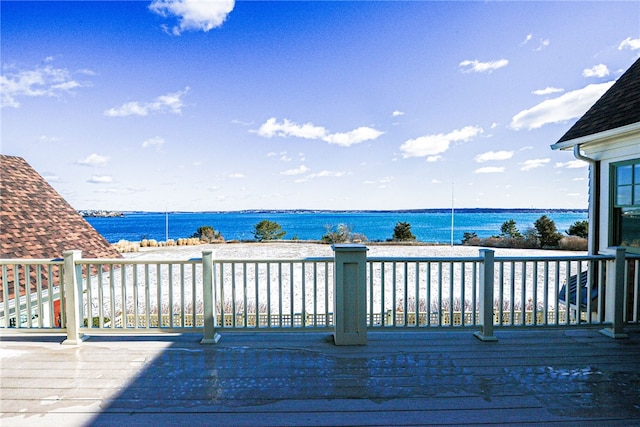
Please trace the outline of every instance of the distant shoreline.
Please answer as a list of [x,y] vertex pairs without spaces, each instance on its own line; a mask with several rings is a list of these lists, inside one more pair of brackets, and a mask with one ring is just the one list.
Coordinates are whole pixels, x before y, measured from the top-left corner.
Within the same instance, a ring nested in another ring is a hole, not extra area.
[[[114,211],[103,210],[102,212],[110,212],[122,214],[217,214],[295,214],[321,214],[325,213],[346,214],[355,214],[362,213],[366,214],[423,213],[447,213],[452,211],[452,208],[419,208],[417,209],[377,210],[342,210],[320,209],[253,209],[222,211]],[[589,209],[553,208],[453,208],[454,212],[463,213],[542,213],[546,212],[553,213],[586,213]],[[90,210],[80,210],[79,212],[86,211]]]

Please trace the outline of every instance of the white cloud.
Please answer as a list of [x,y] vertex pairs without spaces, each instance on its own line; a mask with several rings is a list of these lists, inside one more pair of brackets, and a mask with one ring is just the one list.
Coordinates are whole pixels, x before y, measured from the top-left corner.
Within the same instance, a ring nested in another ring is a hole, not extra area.
[[44,172],[42,176],[46,181],[50,183],[53,182],[59,182],[60,180],[59,176],[56,175],[50,172]]
[[501,151],[493,152],[495,151],[490,151],[477,155],[474,159],[476,162],[481,163],[489,161],[495,161],[506,160],[512,158],[514,151]]
[[158,137],[154,137],[144,140],[141,147],[146,148],[154,147],[157,149],[155,150],[160,150],[163,145],[165,144],[165,140],[163,138],[156,136]]
[[501,59],[493,61],[481,62],[477,60],[465,60],[460,62],[459,66],[464,73],[476,72],[480,73],[484,72],[488,72],[490,73],[497,69],[502,68],[508,65],[509,61],[506,59]]
[[563,92],[565,90],[564,89],[552,87],[546,87],[545,89],[541,89],[533,91],[532,94],[537,95],[547,95],[555,93]]
[[324,170],[320,172],[315,174],[311,174],[310,173],[309,178],[313,178],[336,177],[341,177],[347,175],[348,175],[348,173],[343,171],[334,171]]
[[546,164],[550,162],[550,158],[547,158],[543,159],[535,159],[527,160],[523,163],[521,163],[522,167],[521,168],[522,171],[528,171],[537,168],[542,167]]
[[557,162],[555,165],[556,168],[564,168],[571,169],[588,167],[588,163],[584,161],[576,159],[577,160],[573,160],[565,162]]
[[59,137],[43,135],[42,135],[36,140],[40,143],[52,143],[61,141],[61,138]]
[[94,153],[83,159],[77,160],[76,164],[84,166],[99,167],[108,165],[110,159],[108,156],[104,156]]
[[383,132],[367,127],[361,127],[345,133],[336,133],[327,135],[322,139],[330,144],[334,144],[346,147],[363,142],[377,139]]
[[285,119],[280,123],[273,117],[262,124],[258,130],[253,132],[261,136],[269,138],[276,136],[283,137],[294,137],[306,139],[319,140],[346,147],[363,142],[377,139],[383,132],[367,127],[360,127],[348,132],[331,134],[327,132],[326,128],[309,123],[306,123],[301,125]]
[[393,177],[389,176],[387,176],[377,180],[371,180],[363,181],[363,183],[368,185],[375,184],[380,184],[381,186],[390,182],[393,180]]
[[430,163],[434,163],[443,159],[443,156],[439,155],[434,155],[432,156],[428,156],[426,159],[426,161]]
[[550,44],[550,40],[548,39],[542,39],[544,40],[540,40],[540,45],[534,50],[536,51],[540,51],[549,46]]
[[482,128],[474,126],[467,126],[461,129],[452,131],[446,134],[439,134],[427,135],[405,141],[400,148],[402,152],[403,158],[418,157],[424,157],[435,156],[447,151],[451,143],[460,141],[465,142],[470,140],[479,134],[483,132]]
[[[151,11],[165,17],[175,16],[178,20],[178,24],[171,29],[171,34],[178,35],[185,31],[202,31],[207,32],[212,29],[221,26],[229,14],[233,9],[235,4],[235,0],[216,0],[212,1],[194,0],[154,0],[149,7]],[[168,27],[164,27],[168,32]]]
[[481,167],[483,168],[476,169],[473,173],[480,174],[502,173],[506,170],[505,169],[504,167]]
[[640,38],[635,39],[631,39],[631,37],[628,37],[628,38],[624,40],[619,44],[618,49],[618,50],[622,50],[626,48],[630,49],[631,50],[635,50],[640,49]]
[[392,117],[396,117],[404,115],[405,113],[401,111],[396,110],[392,112]]
[[286,175],[290,176],[303,174],[307,172],[309,170],[305,165],[301,165],[297,168],[291,169],[281,172],[282,175]]
[[245,178],[245,175],[241,173],[232,173],[228,175],[228,178],[235,179],[241,179]]
[[437,179],[432,179],[431,183],[434,184],[442,184],[442,181],[441,181]]
[[583,77],[594,77],[601,78],[609,75],[611,73],[610,72],[607,66],[603,64],[598,64],[588,69],[584,69],[583,72]]
[[175,92],[160,96],[149,102],[142,102],[134,101],[126,103],[118,107],[111,108],[105,111],[104,115],[112,117],[122,117],[135,115],[138,116],[148,116],[149,114],[164,113],[181,114],[184,104],[182,98],[189,90],[188,86],[182,91]]
[[82,87],[89,86],[73,79],[72,75],[67,69],[59,68],[55,68],[51,65],[48,65],[30,70],[20,71],[14,73],[4,70],[0,78],[0,107],[8,107],[17,108],[21,106],[19,99],[27,97],[57,97],[67,94],[72,94],[74,89]]
[[521,44],[521,45],[525,45],[526,44],[530,41],[532,40],[533,36],[532,32],[531,34],[530,32],[525,38]]
[[580,89],[566,93],[556,98],[546,100],[527,110],[523,110],[513,117],[510,126],[513,130],[528,129],[535,129],[547,124],[564,122],[568,120],[580,117],[613,85],[614,81],[597,84],[592,84]]
[[113,180],[111,176],[105,175],[93,175],[87,182],[94,184],[107,184],[112,182]]
[[269,138],[274,136],[287,137],[295,137],[307,139],[322,139],[326,134],[326,129],[320,126],[316,126],[311,123],[307,123],[302,125],[292,122],[285,118],[282,123],[278,123],[275,117],[272,117],[262,124],[258,130],[254,132],[261,136]]

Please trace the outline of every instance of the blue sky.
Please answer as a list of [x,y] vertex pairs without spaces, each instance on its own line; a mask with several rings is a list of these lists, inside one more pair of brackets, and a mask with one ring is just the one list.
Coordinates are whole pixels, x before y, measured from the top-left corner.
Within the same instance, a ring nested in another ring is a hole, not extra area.
[[1,2],[2,154],[22,156],[77,209],[186,211],[261,209],[393,209],[450,207],[453,190],[457,207],[587,208],[588,168],[569,153],[549,149],[640,55],[640,1],[567,2],[439,2],[422,1],[290,2],[165,0],[122,2]]

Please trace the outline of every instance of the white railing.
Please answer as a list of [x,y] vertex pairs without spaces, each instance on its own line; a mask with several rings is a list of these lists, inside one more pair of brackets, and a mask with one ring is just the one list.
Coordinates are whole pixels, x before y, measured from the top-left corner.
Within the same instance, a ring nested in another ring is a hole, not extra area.
[[60,309],[63,260],[34,259],[14,260],[1,259],[0,264],[0,275],[2,283],[0,298],[0,328],[48,329],[58,328],[65,323],[64,310]]
[[82,259],[77,252],[67,252],[64,260],[0,260],[2,283],[0,310],[0,329],[17,331],[57,330],[67,332],[70,342],[76,343],[83,334],[101,332],[120,333],[204,331],[206,341],[214,341],[218,330],[270,330],[291,331],[336,329],[336,316],[365,316],[366,329],[375,330],[469,328],[479,330],[482,338],[493,337],[493,328],[607,326],[619,335],[623,324],[640,324],[640,257],[628,256],[619,250],[617,256],[519,257],[493,257],[493,251],[481,250],[478,257],[454,258],[418,258],[364,257],[363,292],[353,294],[366,300],[364,310],[337,309],[342,300],[334,301],[334,292],[341,279],[335,276],[339,256],[325,258],[261,259],[248,260],[214,259],[211,252],[203,252],[203,258],[183,260]]

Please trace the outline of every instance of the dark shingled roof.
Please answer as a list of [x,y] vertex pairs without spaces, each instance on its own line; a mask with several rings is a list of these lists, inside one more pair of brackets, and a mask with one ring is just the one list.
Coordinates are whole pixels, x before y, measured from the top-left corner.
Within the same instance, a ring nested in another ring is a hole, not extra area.
[[558,142],[567,141],[640,122],[640,59],[638,59],[594,105],[562,136]]
[[[23,159],[19,157],[0,155],[0,259],[25,258],[50,259],[61,258],[65,250],[81,250],[83,258],[122,258],[121,254],[115,249],[50,185]],[[13,295],[12,276],[8,284],[10,299]],[[0,302],[2,299],[2,285],[0,281]],[[32,291],[35,285],[31,283]],[[25,294],[22,288],[20,293]]]

